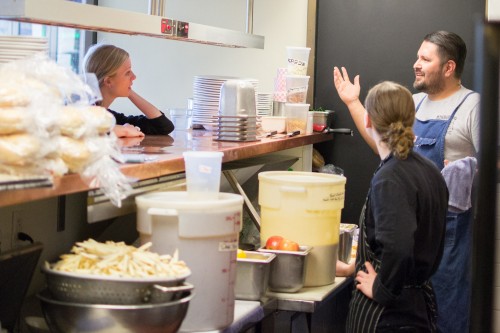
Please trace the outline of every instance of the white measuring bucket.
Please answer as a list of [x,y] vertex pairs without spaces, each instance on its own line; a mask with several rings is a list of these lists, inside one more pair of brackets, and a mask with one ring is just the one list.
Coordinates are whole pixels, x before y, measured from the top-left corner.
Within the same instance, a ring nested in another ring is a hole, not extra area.
[[152,250],[161,254],[172,254],[178,248],[180,259],[186,262],[193,274],[186,280],[193,284],[195,296],[190,302],[187,314],[180,329],[181,332],[207,331],[223,329],[231,324],[234,318],[234,305],[235,297],[234,292],[236,273],[236,255],[238,247],[238,239],[242,224],[242,218],[243,199],[240,195],[228,193],[220,193],[217,199],[193,201],[187,192],[175,191],[177,192],[154,192],[136,197],[137,211],[137,230],[139,231],[141,244],[152,242]]

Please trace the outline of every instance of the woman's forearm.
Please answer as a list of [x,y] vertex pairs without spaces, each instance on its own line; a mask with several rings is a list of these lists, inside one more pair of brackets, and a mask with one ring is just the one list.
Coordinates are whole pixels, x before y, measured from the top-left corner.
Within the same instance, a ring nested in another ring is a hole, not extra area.
[[129,95],[130,100],[147,118],[151,119],[156,118],[162,115],[162,114],[159,109],[142,97],[132,90]]

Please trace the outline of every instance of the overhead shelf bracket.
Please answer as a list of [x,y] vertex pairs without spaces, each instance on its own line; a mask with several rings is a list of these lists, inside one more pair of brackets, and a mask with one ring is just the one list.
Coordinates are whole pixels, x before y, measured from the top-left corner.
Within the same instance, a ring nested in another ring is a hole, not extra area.
[[264,49],[264,37],[250,33],[193,23],[160,16],[141,13],[62,0],[0,0],[0,19],[67,27],[88,30],[133,35],[137,35],[197,43],[236,48],[251,48]]

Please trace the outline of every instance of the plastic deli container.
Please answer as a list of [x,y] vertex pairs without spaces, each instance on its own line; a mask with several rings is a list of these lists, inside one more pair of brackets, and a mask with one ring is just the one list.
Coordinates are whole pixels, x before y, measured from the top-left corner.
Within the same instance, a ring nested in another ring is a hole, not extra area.
[[255,251],[244,251],[245,255],[245,258],[237,258],[235,295],[236,299],[253,301],[260,300],[266,293],[268,286],[271,262],[275,259],[276,255],[272,253],[262,253]]
[[300,134],[305,134],[307,128],[307,124],[309,108],[309,104],[295,103],[285,103],[286,125],[286,131],[289,132],[300,131]]
[[293,293],[299,291],[304,286],[305,278],[305,274],[308,258],[313,247],[307,246],[300,246],[298,251],[284,251],[261,248],[258,251],[266,253],[271,253],[276,255],[276,257],[271,263],[269,281],[269,288],[271,291],[278,292]]

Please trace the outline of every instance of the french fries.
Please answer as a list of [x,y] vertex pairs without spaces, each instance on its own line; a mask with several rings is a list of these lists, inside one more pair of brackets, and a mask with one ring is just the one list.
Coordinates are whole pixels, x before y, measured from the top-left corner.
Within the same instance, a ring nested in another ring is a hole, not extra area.
[[65,272],[108,276],[140,278],[151,277],[174,277],[185,276],[191,272],[185,263],[178,259],[178,254],[177,250],[173,255],[160,255],[149,250],[152,245],[150,242],[145,244],[138,248],[127,245],[123,242],[118,242],[108,241],[104,243],[98,242],[92,239],[77,243],[71,250],[72,254],[66,254],[62,255],[60,260],[50,267],[49,263],[45,263],[53,270]]

